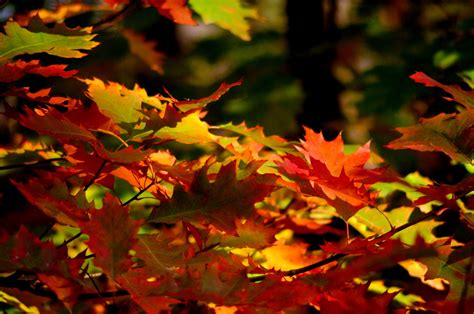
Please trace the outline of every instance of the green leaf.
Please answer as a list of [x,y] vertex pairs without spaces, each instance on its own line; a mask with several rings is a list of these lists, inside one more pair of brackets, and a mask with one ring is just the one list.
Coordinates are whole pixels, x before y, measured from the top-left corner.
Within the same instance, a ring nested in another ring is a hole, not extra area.
[[207,123],[199,119],[199,112],[195,112],[185,117],[173,127],[168,127],[168,126],[161,128],[157,133],[156,131],[155,136],[161,138],[159,139],[167,140],[171,139],[181,143],[188,144],[193,144],[213,142],[216,137],[209,132],[209,127]]
[[22,27],[17,22],[9,21],[4,28],[5,34],[0,33],[0,62],[24,54],[47,53],[51,55],[67,58],[80,58],[86,55],[80,49],[89,50],[97,46],[100,43],[91,41],[96,36],[90,33],[90,28],[85,28],[80,31],[70,30],[69,34],[66,28],[62,29],[61,34],[53,33],[56,29],[49,29],[45,28],[38,32],[34,32]]
[[467,273],[470,269],[469,265],[472,261],[472,246],[468,246],[469,254],[462,258],[455,259],[454,263],[451,257],[464,248],[455,249],[449,243],[442,243],[441,239],[437,246],[438,256],[420,258],[419,261],[429,267],[425,276],[426,279],[439,278],[443,278],[449,281],[450,289],[446,300],[451,300],[455,301],[459,300],[463,292],[465,280],[469,280],[473,273]]
[[[387,212],[382,213],[376,209],[367,207],[359,211],[354,217],[365,225],[377,234],[381,235],[390,231],[391,227],[388,221],[392,224],[393,227],[399,227],[419,217],[421,213],[418,209],[414,209],[410,207],[401,207],[393,209]],[[413,245],[418,235],[424,239],[426,243],[433,243],[437,238],[433,235],[432,230],[443,223],[432,220],[427,220],[418,223],[394,235],[393,238],[400,240],[408,245]]]
[[236,220],[236,232],[238,236],[228,235],[223,235],[219,242],[221,246],[226,246],[240,248],[250,247],[253,248],[260,249],[270,245],[275,241],[275,235],[277,232],[277,230],[265,225],[249,219],[244,223]]
[[190,0],[189,3],[194,11],[196,11],[202,18],[205,23],[214,23],[244,40],[250,40],[249,29],[251,28],[245,18],[257,19],[258,15],[256,10],[252,8],[247,8],[242,6],[240,0]]
[[143,102],[157,108],[161,109],[162,105],[158,98],[149,96],[145,90],[136,85],[132,91],[123,86],[114,82],[106,83],[97,78],[87,79],[80,80],[88,85],[87,96],[97,104],[100,112],[117,123],[136,123],[143,115],[141,112]]
[[264,133],[263,128],[259,126],[250,128],[249,129],[244,122],[238,125],[234,125],[230,123],[214,127],[212,129],[220,129],[230,131],[241,135],[249,138],[260,144],[261,144],[277,152],[284,153],[291,153],[296,151],[293,147],[293,143],[286,140],[278,136],[266,136]]
[[472,132],[472,127],[474,124],[474,109],[468,109],[458,114],[440,114],[432,118],[422,119],[420,124],[413,126],[395,129],[403,135],[401,137],[389,143],[386,147],[393,149],[411,149],[419,151],[438,151],[444,153],[456,161],[470,163],[474,152],[474,146]]

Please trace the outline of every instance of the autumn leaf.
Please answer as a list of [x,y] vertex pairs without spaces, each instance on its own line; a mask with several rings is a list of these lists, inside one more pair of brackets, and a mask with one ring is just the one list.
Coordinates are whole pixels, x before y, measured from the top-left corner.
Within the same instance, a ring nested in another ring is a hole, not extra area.
[[61,33],[54,33],[55,29],[42,29],[38,32],[34,32],[22,27],[15,22],[10,21],[5,24],[4,30],[5,34],[0,33],[0,61],[7,59],[11,59],[18,55],[27,54],[32,54],[44,52],[56,56],[67,58],[80,58],[87,55],[79,50],[89,50],[97,46],[97,42],[91,41],[96,35],[90,35],[90,29],[84,28],[79,31],[69,31],[65,28],[61,28]]
[[304,243],[298,242],[286,244],[279,240],[274,246],[268,247],[261,251],[266,261],[262,264],[265,268],[285,271],[293,269],[297,269],[311,264],[321,259],[319,256],[313,255],[308,251],[308,245]]
[[48,173],[44,173],[41,180],[34,178],[25,183],[13,182],[18,189],[30,203],[36,206],[47,215],[55,219],[58,223],[71,226],[78,226],[78,221],[84,221],[88,220],[86,209],[92,206],[87,201],[83,192],[73,196],[70,191],[65,182],[62,181]]
[[0,272],[4,273],[18,270],[33,271],[38,272],[38,277],[42,281],[55,292],[60,300],[65,302],[70,308],[76,298],[77,294],[83,290],[80,283],[79,269],[84,260],[81,258],[69,259],[66,246],[60,247],[56,247],[50,242],[43,242],[35,235],[31,233],[22,225],[18,232],[14,235],[8,238],[2,235],[0,229]]
[[[374,208],[365,208],[361,210],[354,216],[358,222],[360,222],[364,225],[366,230],[360,232],[367,235],[367,228],[380,235],[390,231],[394,227],[399,227],[423,214],[418,209],[408,206],[403,206],[401,207],[392,209],[388,211],[381,212]],[[434,228],[443,223],[432,220],[427,220],[418,223],[411,227],[397,233],[393,238],[398,238],[406,244],[413,245],[417,237],[421,236],[427,243],[431,243],[437,239],[432,232]]]
[[453,97],[452,101],[453,100],[462,105],[466,108],[474,108],[474,91],[466,91],[462,90],[459,86],[453,85],[445,85],[433,79],[424,73],[422,72],[416,72],[409,77],[416,82],[423,84],[428,87],[437,87],[442,89]]
[[456,161],[470,163],[473,157],[474,145],[473,138],[474,110],[468,109],[458,114],[447,114],[443,113],[431,118],[421,119],[420,124],[413,126],[395,129],[403,135],[401,137],[389,143],[386,147],[393,149],[411,149],[419,151],[437,151],[442,152],[447,155],[452,159]]
[[115,197],[110,194],[106,194],[103,202],[104,204],[103,208],[99,210],[93,209],[89,211],[90,217],[90,221],[79,223],[81,230],[89,236],[87,243],[92,252],[95,253],[94,264],[101,268],[114,280],[119,275],[125,272],[131,267],[132,263],[129,251],[135,241],[135,236],[139,226],[139,221],[135,221],[131,219],[127,208],[120,205]]
[[284,153],[289,153],[295,151],[292,146],[292,142],[287,141],[280,137],[275,135],[271,136],[267,136],[265,135],[262,127],[258,126],[250,128],[246,126],[247,125],[243,122],[237,126],[231,123],[213,127],[211,128],[217,130],[221,129],[230,131],[249,138],[256,142],[273,150],[277,152]]
[[163,68],[163,64],[165,56],[163,53],[156,51],[156,43],[152,41],[148,41],[141,35],[129,29],[126,29],[122,31],[123,36],[127,39],[131,52],[146,63],[152,70],[162,75],[164,72]]
[[205,108],[208,104],[217,101],[233,87],[242,85],[242,79],[230,84],[225,83],[221,83],[221,84],[217,90],[213,92],[210,96],[195,100],[178,101],[174,103],[180,111],[185,112],[189,111],[189,110]]
[[173,127],[166,126],[162,128],[153,135],[163,140],[174,140],[181,143],[186,144],[195,144],[213,142],[215,139],[217,137],[209,132],[209,125],[205,122],[200,120],[199,113],[195,112],[186,116]]
[[277,165],[284,175],[296,183],[289,186],[305,194],[323,197],[344,219],[348,219],[363,207],[375,204],[375,194],[368,190],[373,182],[384,179],[382,169],[375,168],[370,170],[364,167],[370,156],[369,146],[364,146],[355,152],[346,156],[343,151],[343,144],[342,139],[339,135],[334,141],[325,141],[323,135],[306,128],[306,135],[301,147],[297,146],[297,150],[306,158],[298,157],[294,155],[286,155]]
[[188,0],[147,0],[148,3],[156,8],[160,14],[179,24],[198,25],[192,18],[192,12],[186,5]]
[[67,106],[70,102],[74,102],[75,100],[67,97],[55,96],[50,96],[51,88],[46,88],[42,89],[32,92],[29,87],[12,87],[5,92],[3,95],[14,96],[28,100],[28,101],[32,101],[49,105],[54,105]]
[[249,219],[244,222],[237,220],[235,224],[236,226],[236,231],[237,235],[224,235],[217,241],[222,246],[227,246],[237,248],[243,248],[248,247],[252,248],[259,249],[269,246],[275,241],[275,235],[279,231],[268,226],[266,226],[262,223],[258,223],[252,219]]
[[44,111],[38,110],[34,111],[25,107],[25,114],[20,117],[19,122],[26,127],[34,130],[39,133],[49,135],[64,141],[77,140],[92,143],[98,142],[97,141],[96,137],[89,131],[75,124],[68,119],[55,109],[45,110]]
[[44,77],[57,76],[64,78],[71,77],[78,72],[75,70],[70,70],[66,71],[65,68],[68,66],[62,64],[56,65],[42,66],[39,60],[34,60],[27,62],[20,60],[0,65],[0,82],[5,83],[9,83],[18,80],[27,74],[34,74],[44,76]]
[[260,175],[253,173],[241,180],[237,180],[236,173],[236,165],[234,161],[221,168],[216,177],[215,181],[211,183],[206,173],[208,167],[204,167],[197,172],[189,192],[184,191],[179,185],[175,189],[172,199],[168,202],[162,204],[153,210],[148,219],[151,222],[159,222],[174,223],[181,220],[188,221],[194,221],[210,223],[223,230],[233,233],[236,232],[235,219],[247,217],[252,213],[255,203],[261,200],[273,190],[273,186],[258,181]]
[[160,100],[158,98],[148,96],[145,90],[136,85],[132,91],[123,86],[114,82],[106,83],[96,78],[93,79],[86,79],[80,80],[88,85],[88,89],[86,95],[96,103],[100,111],[115,122],[119,124],[124,123],[136,123],[144,115],[141,113],[142,103],[145,103],[158,108],[162,107]]
[[[440,239],[433,245],[438,254],[434,256],[425,256],[417,260],[428,267],[424,275],[424,279],[442,278],[448,281],[450,286],[447,300],[456,301],[460,299],[463,292],[465,281],[469,281],[472,275],[469,271],[470,269],[469,264],[472,264],[472,244],[468,244],[463,247],[458,248],[454,248],[450,240]],[[458,255],[457,259],[452,257]],[[465,251],[462,254],[461,251]]]
[[368,284],[366,285],[359,285],[354,288],[344,288],[324,293],[321,301],[320,302],[321,314],[329,314],[333,313],[348,314],[354,313],[354,308],[361,313],[386,313],[390,312],[390,305],[393,299],[398,292],[392,293],[385,293],[378,295],[372,295],[373,293],[368,290],[369,286]]
[[2,244],[0,247],[0,268],[1,272],[8,272],[20,269],[24,269],[46,271],[51,267],[52,268],[63,260],[67,258],[67,254],[65,249],[57,250],[53,244],[49,242],[42,243],[35,235],[31,233],[23,226],[21,226],[17,234],[13,236],[9,237],[5,234],[0,239]]
[[258,15],[256,10],[252,8],[243,7],[240,0],[190,0],[189,3],[193,10],[197,12],[206,24],[214,23],[244,40],[250,40],[249,30],[251,28],[246,20],[248,18],[257,19]]
[[31,18],[38,16],[45,24],[63,22],[65,19],[95,10],[104,10],[102,11],[110,10],[110,7],[105,5],[97,6],[81,3],[58,3],[54,10],[51,10],[51,8],[43,8],[36,10],[32,10],[28,12],[28,17]]
[[354,278],[370,278],[371,274],[374,274],[384,269],[387,269],[396,265],[400,262],[411,259],[420,258],[432,257],[437,255],[436,250],[425,243],[421,238],[417,238],[413,246],[407,246],[398,240],[387,240],[378,244],[375,251],[368,251],[364,254],[356,256],[352,256],[347,263],[341,263],[337,269],[324,273],[320,273],[313,275],[309,275],[312,281],[328,289],[338,288],[346,282],[353,282]]
[[123,149],[115,151],[111,151],[105,148],[101,145],[96,145],[95,150],[99,156],[106,160],[116,163],[125,164],[129,164],[136,163],[142,161],[149,155],[154,151],[150,149],[145,150],[137,149],[132,146],[129,146]]

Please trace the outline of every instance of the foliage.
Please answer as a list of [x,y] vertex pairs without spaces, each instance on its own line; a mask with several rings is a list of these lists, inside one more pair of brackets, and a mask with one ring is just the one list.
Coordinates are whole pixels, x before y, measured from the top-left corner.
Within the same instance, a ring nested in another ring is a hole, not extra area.
[[[370,149],[370,142],[356,148],[345,144],[341,134],[331,141],[307,127],[300,143],[264,133],[263,128],[231,123],[211,125],[206,119],[207,109],[245,84],[245,80],[222,84],[208,98],[176,100],[166,89],[156,95],[135,83],[133,88],[96,78],[102,73],[88,66],[86,55],[102,41],[95,33],[105,24],[122,25],[118,20],[133,6],[152,6],[159,14],[178,23],[195,25],[192,9],[207,22],[213,22],[243,39],[249,39],[247,17],[256,18],[255,10],[236,0],[204,1],[154,0],[135,1],[109,0],[107,6],[61,4],[63,14],[23,19],[19,15],[4,25],[0,48],[2,123],[10,129],[11,139],[1,147],[0,174],[6,190],[2,194],[0,241],[0,306],[7,311],[91,313],[118,310],[129,313],[194,312],[239,313],[308,312],[315,309],[322,313],[353,313],[355,307],[364,313],[407,312],[471,313],[474,300],[472,289],[473,175],[473,94],[458,87],[442,84],[419,72],[412,77],[415,81],[441,89],[451,95],[452,111],[421,120],[417,125],[396,129],[403,135],[387,144],[387,148],[441,152],[467,169],[464,177],[453,185],[438,183],[416,173],[401,177]],[[142,58],[151,71],[162,73],[161,60],[155,46],[136,33],[125,31],[133,53]],[[59,22],[68,16],[105,10],[104,19],[85,28],[70,28]],[[71,58],[81,59],[84,63],[74,63]]]

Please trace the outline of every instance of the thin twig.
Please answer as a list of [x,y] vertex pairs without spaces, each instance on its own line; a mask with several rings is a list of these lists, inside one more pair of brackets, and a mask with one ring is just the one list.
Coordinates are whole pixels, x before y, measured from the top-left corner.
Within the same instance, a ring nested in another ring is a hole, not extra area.
[[[117,290],[115,291],[107,291],[101,292],[101,299],[110,298],[125,296],[129,296],[131,294],[126,290]],[[85,300],[94,299],[98,298],[96,293],[83,293],[85,294],[81,294],[78,296],[78,300]]]
[[129,0],[131,1],[120,10],[114,13],[109,15],[103,19],[91,25],[94,29],[96,31],[101,27],[106,24],[111,23],[120,18],[124,16],[127,11],[132,11],[132,10],[135,6],[139,4],[139,1],[135,0]]
[[[336,261],[348,255],[343,253],[339,253],[325,259],[309,265],[297,269],[291,270],[284,272],[284,276],[292,276],[307,272],[316,269],[334,261]],[[436,209],[429,212],[419,218],[405,224],[389,231],[375,238],[375,239],[379,239],[385,237],[390,234],[392,236],[397,233],[410,227],[420,222],[430,218],[435,217],[437,213],[442,209]],[[252,282],[263,281],[266,277],[265,273],[261,275],[248,279]]]
[[127,201],[126,202],[121,204],[121,206],[126,206],[130,203],[135,200],[137,200],[137,198],[151,187],[151,186],[156,183],[153,181],[143,189],[141,190],[135,195]]
[[104,168],[107,162],[107,160],[104,160],[95,174],[91,179],[87,185],[85,186],[83,191],[85,192],[95,181],[98,177]]
[[59,248],[65,246],[71,242],[75,240],[81,236],[82,234],[82,232],[79,232],[79,233],[75,235],[71,238],[67,240],[57,247]]
[[[4,278],[0,277],[0,287],[13,287],[22,290],[26,290],[36,295],[44,296],[56,300],[57,298],[54,292],[44,287],[35,287],[31,285],[31,281],[23,280],[10,276],[11,277]],[[84,300],[101,298],[105,302],[104,298],[111,298],[124,296],[128,296],[131,294],[126,290],[106,291],[100,292],[97,286],[94,282],[91,275],[84,271],[92,281],[92,284],[96,287],[97,293],[86,293],[78,295],[78,300]],[[283,273],[286,276],[295,276],[318,268],[340,259],[351,254],[338,253],[325,259],[301,268],[290,270]],[[436,209],[412,221],[394,229],[376,238],[380,238],[390,234],[393,235],[422,221],[436,216],[436,214],[442,209]],[[465,305],[465,296],[463,299],[463,295],[467,295],[467,286],[470,280],[466,279],[463,290],[460,302],[458,306],[458,314],[463,312]],[[266,273],[255,277],[249,278],[249,282],[256,282],[264,280],[267,276]],[[466,270],[468,274],[471,272],[473,262],[471,258],[470,265],[467,266]],[[202,251],[210,250],[219,244],[215,244],[203,249]],[[79,234],[62,244],[65,245],[81,235]]]
[[199,250],[195,252],[195,255],[206,252],[207,251],[211,250],[220,245],[220,242],[219,242],[212,244]]
[[52,222],[52,224],[51,222],[39,237],[40,241],[41,240],[48,234],[55,224],[57,222]]
[[376,238],[380,238],[385,236],[390,233],[391,233],[395,234],[408,228],[420,222],[425,220],[436,216],[443,208],[438,208],[440,209],[435,209],[412,221],[393,229],[385,234],[379,236]]
[[[284,276],[292,276],[307,272],[323,266],[330,263],[338,260],[348,255],[348,254],[339,253],[330,257],[312,264],[306,266],[301,268],[291,270],[284,272]],[[249,280],[252,282],[256,282],[261,281],[265,279],[267,275],[263,274],[263,275],[252,277]]]
[[103,296],[98,286],[93,278],[90,274],[86,269],[83,269],[83,272],[88,276],[91,281],[92,284],[96,290],[97,294],[105,305],[107,305],[106,301],[105,301]]
[[95,256],[95,254],[88,254],[90,255],[86,255],[84,258],[84,260],[92,258],[96,257]]
[[57,161],[66,161],[66,159],[64,158],[52,158],[50,159],[45,159],[36,161],[32,163],[28,162],[26,163],[14,164],[2,166],[0,166],[0,170],[6,170],[19,168],[28,167],[32,167],[40,165]]

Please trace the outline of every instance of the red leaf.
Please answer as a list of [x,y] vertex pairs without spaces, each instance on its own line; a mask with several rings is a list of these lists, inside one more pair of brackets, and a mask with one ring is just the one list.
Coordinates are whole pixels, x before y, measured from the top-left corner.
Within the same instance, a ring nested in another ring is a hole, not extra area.
[[320,302],[320,313],[325,314],[339,313],[342,314],[352,314],[356,308],[359,313],[389,313],[391,309],[390,304],[397,293],[384,293],[380,295],[370,296],[370,292],[368,290],[369,285],[359,285],[354,288],[340,289],[324,293],[322,300]]
[[0,65],[0,82],[5,83],[9,83],[20,79],[26,74],[35,74],[47,77],[54,76],[58,76],[63,78],[67,78],[72,76],[77,73],[77,70],[73,70],[65,71],[66,65],[59,65],[41,66],[40,61],[38,60],[34,60],[27,62],[21,60],[17,60],[17,61]]
[[84,260],[80,258],[72,260],[68,257],[67,249],[65,246],[61,247],[55,247],[51,242],[41,242],[41,240],[22,226],[16,235],[9,238],[0,237],[0,272],[9,272],[17,270],[24,270],[37,272],[40,279],[57,294],[59,299],[66,303],[66,305],[71,306],[77,294],[81,292],[82,288],[77,281],[79,281],[79,269]]
[[78,226],[78,221],[87,221],[88,219],[85,209],[90,207],[83,192],[77,194],[72,196],[65,182],[59,180],[59,178],[48,172],[43,172],[41,178],[32,178],[26,183],[13,182],[18,189],[29,202],[37,207],[47,215],[55,219],[58,223],[73,226]]
[[393,149],[410,149],[420,151],[437,151],[442,152],[455,161],[470,163],[474,153],[474,109],[468,109],[458,114],[446,114],[442,113],[432,118],[421,119],[420,124],[408,127],[398,128],[395,129],[403,135],[401,137],[389,143],[386,147]]
[[36,113],[32,110],[27,108],[25,110],[25,115],[22,115],[18,121],[24,126],[40,133],[49,135],[64,141],[78,140],[91,143],[97,142],[96,138],[92,133],[72,122],[58,111],[53,109],[42,111],[37,110]]
[[194,109],[203,108],[209,103],[217,101],[233,87],[241,85],[244,80],[241,79],[231,84],[222,83],[216,91],[207,97],[195,100],[179,101],[174,104],[182,111],[185,112]]
[[252,173],[242,180],[238,180],[236,176],[236,161],[222,167],[216,176],[215,181],[211,183],[207,174],[209,164],[196,172],[190,191],[186,192],[183,188],[179,186],[175,188],[172,199],[168,202],[164,202],[158,207],[153,210],[149,217],[149,221],[154,222],[159,222],[174,223],[182,220],[195,221],[206,223],[211,223],[215,226],[230,233],[235,233],[236,228],[235,223],[235,219],[241,217],[248,217],[254,209],[254,204],[259,201],[263,200],[274,188],[269,182],[276,179],[273,175],[260,175],[256,173]]
[[136,240],[135,238],[140,222],[132,220],[129,215],[127,208],[120,205],[115,197],[107,193],[103,201],[104,205],[101,210],[90,210],[90,221],[86,222],[79,222],[79,225],[84,233],[89,234],[88,246],[95,255],[94,264],[102,268],[104,272],[114,279],[119,275],[127,271],[132,264],[131,258],[129,255],[129,251]]
[[188,0],[147,0],[148,3],[152,5],[157,9],[160,14],[179,24],[198,25],[192,18],[192,12],[186,5]]
[[453,85],[445,85],[433,79],[427,75],[422,72],[415,72],[410,78],[417,82],[429,87],[438,87],[442,89],[453,97],[453,99],[446,98],[449,100],[453,100],[457,102],[467,108],[474,108],[474,91],[466,91],[462,90],[459,86]]

